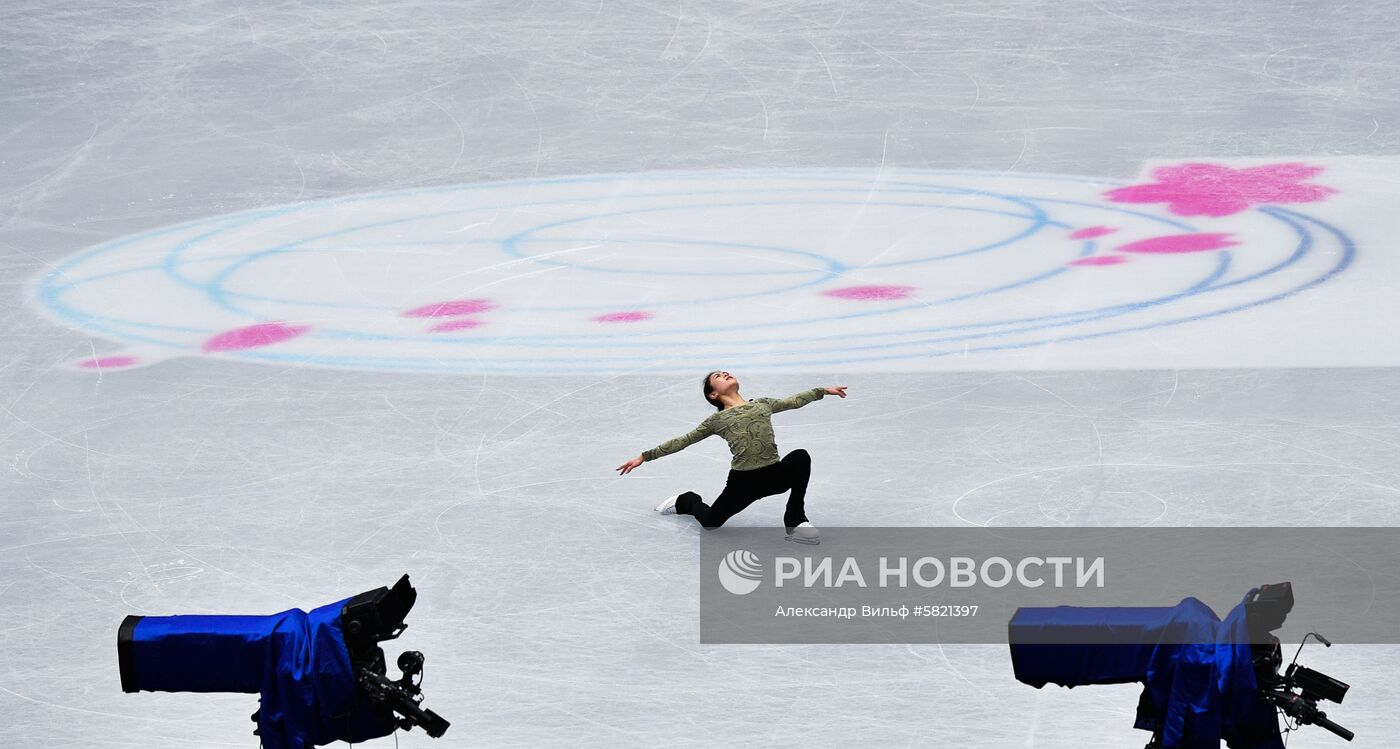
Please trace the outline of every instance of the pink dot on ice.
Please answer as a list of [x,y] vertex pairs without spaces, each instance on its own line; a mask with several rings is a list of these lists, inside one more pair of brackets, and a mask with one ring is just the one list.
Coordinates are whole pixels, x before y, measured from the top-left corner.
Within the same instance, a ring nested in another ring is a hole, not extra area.
[[915,291],[917,287],[894,285],[862,285],[829,290],[822,293],[827,296],[844,299],[863,301],[871,301],[894,300],[907,298]]
[[269,346],[299,336],[312,328],[308,326],[296,326],[278,322],[258,324],[230,330],[217,334],[206,341],[201,348],[206,352],[222,352]]
[[1120,264],[1128,259],[1120,256],[1093,256],[1077,259],[1069,262],[1068,265],[1075,266],[1106,266]]
[[88,369],[104,369],[126,367],[136,364],[138,361],[137,357],[131,356],[108,356],[105,357],[94,358],[80,362],[77,366]]
[[1072,239],[1090,239],[1104,236],[1116,232],[1118,229],[1102,226],[1095,226],[1077,230],[1068,236]]
[[594,317],[593,320],[606,323],[623,322],[636,322],[653,318],[653,313],[642,311],[624,311],[604,314]]
[[1187,253],[1216,250],[1238,245],[1239,243],[1230,239],[1230,235],[1223,233],[1194,233],[1192,234],[1166,235],[1133,242],[1117,247],[1118,251],[1130,253],[1147,254],[1166,254]]
[[472,319],[462,319],[449,321],[437,324],[429,328],[430,332],[450,332],[459,330],[475,328],[485,324],[483,321]]
[[467,299],[465,300],[454,300],[438,302],[416,308],[403,313],[405,317],[426,318],[449,317],[473,314],[490,310],[495,308],[495,303],[485,299]]

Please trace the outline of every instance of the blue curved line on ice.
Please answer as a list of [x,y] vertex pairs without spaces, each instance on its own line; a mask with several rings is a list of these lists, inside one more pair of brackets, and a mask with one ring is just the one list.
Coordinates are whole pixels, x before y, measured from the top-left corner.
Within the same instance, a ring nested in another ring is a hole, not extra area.
[[[238,214],[242,221],[234,221],[230,216],[207,219],[145,233],[97,247],[73,258],[42,277],[36,287],[35,297],[61,318],[90,327],[100,326],[107,316],[90,314],[71,308],[60,301],[61,292],[98,280],[98,276],[59,286],[57,281],[63,278],[81,263],[104,252],[108,252],[144,239],[152,238],[214,223],[220,224],[214,229],[184,243],[187,247],[200,240],[261,219],[274,217],[306,209],[313,206],[291,206],[274,209],[264,209]],[[1167,322],[1064,338],[1058,340],[1077,340],[1151,328],[1219,315],[1282,299],[1300,290],[1325,281],[1348,266],[1356,250],[1350,239],[1336,228],[1312,218],[1280,209],[1261,208],[1260,210],[1288,223],[1301,233],[1306,232],[1298,221],[1308,221],[1322,227],[1337,237],[1346,247],[1344,261],[1320,279],[1291,291],[1246,305]],[[1218,267],[1206,281],[1197,284],[1186,291],[1156,300],[1117,306],[1100,310],[1078,311],[1034,318],[934,328],[916,331],[899,331],[874,334],[907,336],[912,333],[941,331],[1003,325],[1014,322],[1024,322],[1056,318],[1062,318],[1069,321],[1059,325],[1045,326],[1035,326],[1008,331],[997,331],[986,335],[1003,335],[1046,327],[1060,327],[1065,324],[1075,324],[1101,319],[1107,315],[1102,313],[1106,310],[1119,310],[1126,312],[1160,304],[1211,288],[1211,284],[1223,276],[1224,267]],[[1186,225],[1149,214],[1096,204],[1050,198],[1037,198],[1038,202],[1080,205],[1101,210],[1116,211],[1160,221],[1190,229]],[[508,183],[489,183],[481,185],[460,186],[382,194],[402,197],[412,194],[486,189],[492,187],[500,187]],[[1297,261],[1305,252],[1294,252],[1293,257],[1271,268],[1243,279],[1234,280],[1214,288],[1227,288],[1269,275]],[[714,173],[697,173],[694,177],[712,179],[722,178],[748,181],[773,178],[773,172],[769,171],[762,174],[718,175]],[[119,321],[116,317],[108,320],[120,326],[133,326],[182,332],[212,332],[155,324]],[[116,332],[116,336],[179,349],[188,349],[188,345],[171,343],[157,339],[134,335],[129,331]],[[1044,342],[1029,342],[1002,346],[982,347],[974,349],[958,349],[954,351],[924,355],[942,355],[980,350],[997,350],[1002,348],[1040,345]],[[618,175],[609,179],[644,181],[648,179],[679,179],[677,174],[655,174],[639,180],[637,175]],[[342,203],[351,203],[374,199],[375,195],[365,196],[361,195],[314,204],[320,206]],[[598,179],[574,179],[531,181],[525,184],[554,183],[558,184],[594,182]],[[334,361],[344,362],[347,357],[313,357],[305,363],[323,363],[335,366]],[[847,319],[875,314],[889,314],[896,310],[885,309],[875,313],[861,313],[839,316],[833,319]],[[274,352],[243,352],[241,358],[265,359]],[[377,362],[373,366],[385,367],[395,360],[381,360],[359,357],[349,357],[360,361]],[[508,338],[504,339],[517,344],[532,345],[542,339],[526,339]],[[1002,290],[1045,278],[1051,274],[1043,274],[1026,281],[997,288]],[[798,325],[820,322],[820,320],[805,321],[785,321],[773,325]],[[906,182],[880,181],[876,185],[883,187],[895,184],[911,184]],[[1066,181],[1104,183],[1098,180],[1083,180],[1063,177]],[[420,214],[407,220],[419,221],[433,216]],[[747,330],[761,325],[735,326],[731,329]],[[539,364],[546,360],[535,358],[518,360]],[[920,188],[932,193],[937,187],[920,184]],[[366,337],[351,331],[344,331],[349,337],[358,338]],[[869,178],[852,180],[860,184],[871,185]],[[1080,256],[1090,253],[1092,246],[1087,243]],[[106,278],[128,271],[119,271],[100,276]],[[435,342],[449,341],[441,337],[432,337]],[[600,336],[588,336],[592,338],[608,338],[613,336],[605,334]],[[748,366],[764,367],[769,366],[756,362]],[[461,211],[449,211],[435,215],[449,215]],[[424,362],[418,361],[409,366],[421,367]],[[808,340],[820,340],[824,338],[834,338],[838,336],[826,336]],[[1046,224],[1064,226],[1056,222],[1051,222],[1047,219]],[[440,365],[448,360],[432,359]],[[560,360],[577,362],[577,357]],[[790,366],[787,361],[773,366]],[[851,351],[850,347],[842,347],[838,351]],[[954,188],[952,192],[956,194],[963,188]],[[814,192],[832,192],[835,190],[818,190]],[[831,176],[829,171],[816,173]],[[596,367],[591,367],[586,371],[598,371]],[[578,337],[571,336],[576,346]],[[628,367],[627,371],[634,371],[637,367]],[[716,329],[695,332],[716,332]],[[902,261],[905,262],[921,262],[927,260]],[[620,196],[606,196],[616,200]],[[955,297],[944,301],[953,301],[959,298]],[[806,175],[814,172],[797,172]],[[397,360],[406,363],[414,360]],[[357,227],[353,230],[361,230],[365,227]],[[673,333],[690,331],[667,331]],[[681,207],[674,207],[669,210],[676,210]],[[932,339],[936,341],[951,339]],[[627,334],[618,334],[621,338]],[[918,306],[926,306],[926,302]],[[482,363],[476,360],[478,366]],[[464,341],[455,341],[459,344]]]

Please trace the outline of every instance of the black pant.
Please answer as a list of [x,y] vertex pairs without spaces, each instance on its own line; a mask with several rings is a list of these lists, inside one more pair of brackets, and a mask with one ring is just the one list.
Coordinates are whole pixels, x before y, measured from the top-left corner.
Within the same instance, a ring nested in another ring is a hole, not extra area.
[[679,496],[676,505],[676,513],[692,515],[707,529],[719,527],[758,499],[791,490],[784,515],[784,525],[790,529],[808,520],[805,514],[805,493],[810,476],[811,463],[809,454],[801,448],[791,452],[775,464],[752,470],[730,470],[725,487],[712,506],[704,503],[699,494],[687,492]]

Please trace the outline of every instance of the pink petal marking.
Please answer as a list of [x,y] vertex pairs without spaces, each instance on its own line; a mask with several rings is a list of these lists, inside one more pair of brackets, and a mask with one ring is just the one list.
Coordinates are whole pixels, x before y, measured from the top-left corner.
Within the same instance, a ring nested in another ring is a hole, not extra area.
[[1166,235],[1129,243],[1115,248],[1121,252],[1147,254],[1169,254],[1197,252],[1215,250],[1238,245],[1239,242],[1229,239],[1230,234],[1222,233],[1194,233],[1190,234]]
[[1323,200],[1338,191],[1330,187],[1302,183],[1324,171],[1320,167],[1297,163],[1281,163],[1238,169],[1216,164],[1202,163],[1189,163],[1158,168],[1152,173],[1157,182],[1107,190],[1106,195],[1110,201],[1133,203],[1168,203],[1170,211],[1176,215],[1191,216],[1200,215],[1217,217],[1238,213],[1258,204],[1313,202]]
[[644,311],[623,311],[600,315],[592,318],[594,321],[607,323],[620,322],[633,322],[647,320],[653,317],[652,313]]
[[213,336],[203,344],[202,350],[206,352],[222,352],[269,346],[296,337],[310,330],[312,326],[299,326],[289,325],[282,322],[270,322],[229,330]]
[[497,306],[488,299],[467,299],[465,300],[452,300],[433,303],[404,312],[402,316],[420,318],[424,317],[431,318],[459,316],[473,314],[490,310]]
[[458,319],[437,324],[429,328],[429,332],[449,332],[458,330],[475,328],[485,324],[483,321],[472,319]]
[[134,365],[138,362],[138,358],[133,356],[113,355],[115,356],[97,357],[80,362],[76,366],[87,369],[105,369],[126,367]]
[[1114,233],[1118,229],[1102,226],[1094,226],[1081,229],[1070,234],[1070,239],[1090,239],[1099,237]]
[[1067,265],[1076,266],[1103,266],[1114,265],[1126,262],[1127,258],[1119,256],[1091,256],[1070,261]]
[[890,285],[863,285],[835,289],[824,291],[823,295],[843,299],[863,301],[875,301],[903,299],[908,297],[918,288],[910,286]]

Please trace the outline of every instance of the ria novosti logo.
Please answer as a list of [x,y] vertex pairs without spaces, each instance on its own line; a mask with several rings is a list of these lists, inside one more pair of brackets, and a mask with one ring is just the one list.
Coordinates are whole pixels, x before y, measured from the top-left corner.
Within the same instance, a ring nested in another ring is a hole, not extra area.
[[[951,588],[955,589],[982,588],[998,589],[1010,586],[1032,589],[1048,586],[1054,588],[1104,588],[1106,573],[1105,557],[1059,556],[1009,558],[1001,556],[977,557],[952,556],[945,559],[931,556],[911,557],[881,557],[865,560],[864,566],[856,557],[832,558],[776,556],[773,560],[773,588],[790,588]],[[763,582],[764,568],[758,556],[747,550],[737,549],[725,554],[718,566],[718,578],[724,589],[735,595],[747,595],[756,590]]]
[[736,595],[747,595],[758,588],[762,579],[762,565],[760,559],[750,551],[740,549],[732,551],[721,560],[718,569],[718,576],[722,586],[729,592]]

